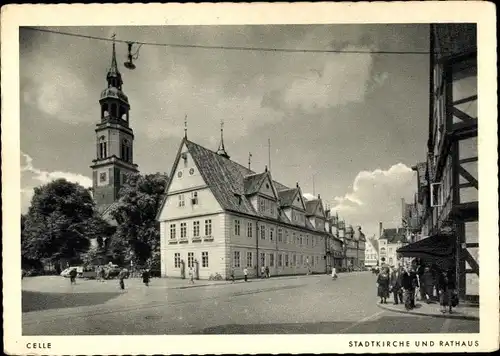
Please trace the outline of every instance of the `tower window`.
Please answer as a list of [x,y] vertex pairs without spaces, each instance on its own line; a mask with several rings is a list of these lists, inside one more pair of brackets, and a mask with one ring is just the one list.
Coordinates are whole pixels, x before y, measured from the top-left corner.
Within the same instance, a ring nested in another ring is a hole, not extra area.
[[127,162],[131,162],[131,150],[130,141],[126,139],[125,138],[122,142],[121,149],[121,156],[123,160]]
[[99,176],[100,182],[106,182],[106,173],[104,172],[102,174],[101,172]]
[[101,136],[99,139],[99,145],[98,143],[99,149],[99,158],[102,159],[106,158],[107,156],[107,144],[105,136]]

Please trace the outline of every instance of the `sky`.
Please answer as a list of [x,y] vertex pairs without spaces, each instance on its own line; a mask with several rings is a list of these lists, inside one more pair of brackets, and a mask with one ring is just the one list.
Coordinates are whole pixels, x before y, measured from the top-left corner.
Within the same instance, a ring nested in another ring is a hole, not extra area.
[[[427,136],[429,56],[420,54],[285,53],[278,52],[213,50],[144,45],[140,48],[135,70],[131,71],[123,67],[127,52],[126,44],[117,43],[117,56],[124,83],[123,90],[131,103],[130,124],[134,131],[134,159],[142,173],[169,172],[184,132],[184,116],[188,115],[188,138],[215,151],[219,143],[220,121],[224,120],[224,138],[226,149],[232,159],[246,166],[251,151],[253,171],[263,171],[268,163],[268,139],[271,139],[271,171],[274,179],[290,187],[298,181],[306,196],[321,194],[321,198],[348,224],[361,226],[367,236],[378,235],[379,220],[387,227],[397,227],[401,221],[401,197],[411,202],[416,189],[416,175],[410,167],[425,158]],[[34,187],[62,177],[86,186],[91,186],[91,163],[95,156],[95,126],[100,120],[99,96],[106,85],[106,73],[111,61],[111,42],[101,41],[33,31],[20,28],[20,102],[22,212],[28,210]],[[121,27],[71,27],[46,29],[109,38],[114,32],[119,40],[161,43],[301,49],[380,51],[428,51],[428,24],[380,25],[296,25]]]

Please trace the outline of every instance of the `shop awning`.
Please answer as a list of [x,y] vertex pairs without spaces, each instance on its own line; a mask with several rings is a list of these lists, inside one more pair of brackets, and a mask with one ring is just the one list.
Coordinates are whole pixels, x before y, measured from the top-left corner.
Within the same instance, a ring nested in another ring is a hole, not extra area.
[[455,239],[455,235],[433,235],[413,243],[409,244],[398,249],[397,252],[398,253],[405,257],[430,258],[452,258],[454,254]]

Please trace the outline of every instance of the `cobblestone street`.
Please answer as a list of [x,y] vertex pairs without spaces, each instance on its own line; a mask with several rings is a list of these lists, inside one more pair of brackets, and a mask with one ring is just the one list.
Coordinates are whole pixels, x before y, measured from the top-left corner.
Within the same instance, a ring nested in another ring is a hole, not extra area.
[[415,315],[382,309],[377,305],[375,278],[370,272],[343,273],[335,282],[325,275],[273,278],[248,282],[238,281],[234,283],[197,281],[194,288],[186,280],[153,279],[150,287],[146,287],[135,279],[127,281],[127,289],[123,292],[118,289],[117,281],[100,282],[79,280],[77,286],[70,286],[69,280],[58,277],[44,277],[26,278],[23,283],[23,335],[63,335],[136,334],[235,334],[316,333],[469,333],[479,332],[479,321]]

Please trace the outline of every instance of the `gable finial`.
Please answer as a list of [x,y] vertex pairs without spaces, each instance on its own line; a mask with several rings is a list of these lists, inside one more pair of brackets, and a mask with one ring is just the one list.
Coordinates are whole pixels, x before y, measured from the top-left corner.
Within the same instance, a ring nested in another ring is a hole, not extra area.
[[249,152],[248,161],[248,169],[251,170],[251,160],[252,156],[251,152]]
[[187,139],[187,114],[185,114],[184,125],[184,138]]
[[296,182],[296,188],[299,188],[299,184],[300,183]]
[[269,171],[268,170],[268,166],[266,164],[265,166],[265,172]]

